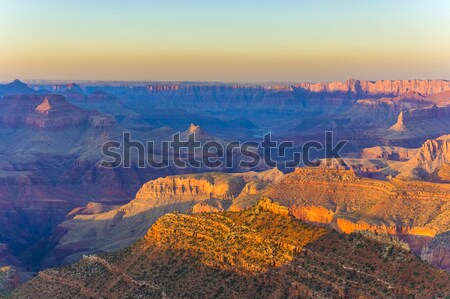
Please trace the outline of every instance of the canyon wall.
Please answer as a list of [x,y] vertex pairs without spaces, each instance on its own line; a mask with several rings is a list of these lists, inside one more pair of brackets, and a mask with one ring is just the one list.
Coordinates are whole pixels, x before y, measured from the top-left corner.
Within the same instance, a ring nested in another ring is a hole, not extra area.
[[450,231],[442,234],[437,235],[430,243],[423,248],[421,254],[421,258],[426,261],[432,265],[450,272]]

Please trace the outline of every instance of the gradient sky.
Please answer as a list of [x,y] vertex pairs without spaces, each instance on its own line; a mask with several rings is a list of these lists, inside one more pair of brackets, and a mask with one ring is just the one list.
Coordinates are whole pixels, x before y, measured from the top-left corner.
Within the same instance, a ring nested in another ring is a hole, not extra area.
[[136,1],[115,0],[103,1],[71,0],[0,0],[0,82],[19,78],[25,80],[35,79],[84,80],[175,80],[236,81],[319,81],[344,80],[348,78],[371,79],[450,79],[450,1],[436,0],[384,0],[380,1],[356,0],[273,1],[239,0],[218,1],[210,0],[184,0]]

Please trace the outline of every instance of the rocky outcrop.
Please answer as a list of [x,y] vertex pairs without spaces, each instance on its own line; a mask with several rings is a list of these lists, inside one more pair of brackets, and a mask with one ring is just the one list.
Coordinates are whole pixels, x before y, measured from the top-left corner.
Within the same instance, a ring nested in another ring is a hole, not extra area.
[[84,93],[82,86],[76,83],[66,83],[68,84],[56,85],[56,84],[51,86],[51,90],[55,91],[56,92],[65,92],[70,91],[80,93]]
[[68,218],[71,218],[77,215],[90,215],[108,212],[110,210],[114,208],[117,208],[117,206],[110,205],[106,205],[101,203],[90,202],[84,207],[78,207],[69,212],[67,215]]
[[261,210],[270,212],[271,213],[287,217],[289,214],[289,210],[287,207],[277,204],[271,199],[267,197],[264,197],[259,200],[255,206],[256,211],[261,211]]
[[34,95],[15,95],[13,96],[4,96],[0,108],[0,125],[11,128],[29,127],[30,128],[51,130],[55,131],[77,126],[90,125],[94,127],[111,127],[116,122],[113,116],[95,111],[83,110],[67,102],[65,98],[59,95],[50,95],[46,96]]
[[335,213],[331,210],[326,209],[322,206],[307,206],[295,205],[290,208],[291,214],[298,219],[308,223],[324,225],[329,225],[333,222]]
[[404,119],[403,112],[400,112],[399,116],[398,117],[397,122],[392,126],[391,126],[389,130],[395,132],[405,132],[407,130],[404,124]]
[[48,98],[44,98],[44,102],[43,102],[35,108],[35,110],[43,114],[48,114],[52,107],[49,102],[49,100]]
[[210,202],[200,202],[194,205],[191,212],[194,214],[199,213],[209,213],[218,212],[226,210],[226,205],[225,205],[220,201],[212,201],[214,202],[208,201]]
[[450,183],[450,163],[445,163],[438,167],[437,167],[433,173],[426,178],[430,180],[430,181],[437,182],[446,183]]
[[188,200],[192,200],[196,198],[209,198],[226,199],[230,200],[239,195],[239,194],[244,186],[244,181],[238,177],[231,177],[224,174],[213,174],[209,175],[196,175],[178,176],[161,178],[145,183],[136,195],[136,200],[142,200],[156,198],[160,199],[174,196],[186,198]]
[[446,163],[450,163],[450,135],[448,135],[432,140],[428,140],[422,147],[416,155],[411,162],[416,162],[423,169],[429,173],[433,172],[436,168]]
[[431,139],[426,141],[415,155],[410,160],[399,167],[398,171],[400,172],[399,176],[421,178],[426,178],[430,176],[441,167],[447,167],[446,165],[450,163],[450,135],[446,135],[435,139]]

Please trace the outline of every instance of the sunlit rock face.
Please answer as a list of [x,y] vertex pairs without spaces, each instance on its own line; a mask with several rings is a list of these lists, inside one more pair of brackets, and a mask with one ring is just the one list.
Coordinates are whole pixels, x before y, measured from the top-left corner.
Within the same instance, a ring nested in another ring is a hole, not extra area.
[[403,165],[399,167],[400,176],[406,176],[418,178],[427,178],[444,181],[447,179],[446,171],[441,171],[447,169],[450,162],[450,135],[445,135],[438,138],[427,140],[413,157]]
[[349,220],[343,218],[339,218],[335,220],[338,231],[348,234],[357,231],[369,231],[375,233],[391,235],[417,235],[421,236],[434,237],[436,233],[432,229],[421,227],[406,227],[399,225],[393,225],[389,226],[383,225],[371,224],[363,221],[353,222]]
[[440,93],[450,90],[449,82],[444,80],[387,80],[371,81],[350,79],[344,82],[318,83],[303,83],[296,86],[312,92],[339,92],[366,95],[397,95],[406,93],[410,91],[414,91],[424,95],[428,95]]
[[334,212],[325,208],[322,206],[297,206],[295,205],[291,207],[291,212],[293,216],[305,222],[310,223],[328,225],[332,223],[334,218]]
[[353,171],[337,170],[307,169],[300,168],[291,174],[285,176],[279,183],[269,186],[265,192],[270,197],[290,207],[293,215],[298,218],[311,223],[329,225],[342,232],[349,233],[359,230],[367,230],[380,233],[396,235],[414,235],[432,237],[437,233],[449,230],[449,225],[445,211],[450,197],[450,185],[394,179],[390,181],[375,180],[357,176]]
[[190,200],[196,197],[227,199],[231,200],[234,197],[238,196],[244,185],[244,181],[238,177],[231,177],[216,175],[208,176],[199,175],[195,176],[176,176],[156,179],[145,184],[139,191],[136,196],[136,200],[142,200],[156,198],[160,198],[176,196],[184,197]]

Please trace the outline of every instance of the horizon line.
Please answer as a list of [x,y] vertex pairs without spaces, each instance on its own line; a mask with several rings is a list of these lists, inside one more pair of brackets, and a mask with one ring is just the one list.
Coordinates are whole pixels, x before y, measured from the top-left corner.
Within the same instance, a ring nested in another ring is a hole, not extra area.
[[402,79],[359,79],[350,77],[343,80],[304,81],[292,81],[288,80],[284,81],[271,80],[241,81],[231,81],[225,80],[221,81],[211,80],[139,80],[117,79],[110,80],[94,79],[81,79],[77,80],[67,79],[27,79],[23,80],[18,78],[11,80],[0,80],[0,84],[7,84],[19,81],[28,84],[40,85],[41,84],[82,84],[91,83],[93,84],[98,83],[103,84],[107,83],[126,84],[181,84],[208,84],[212,85],[216,84],[239,85],[283,85],[288,86],[303,83],[308,83],[313,84],[322,83],[345,82],[353,80],[358,81],[376,82],[381,81],[450,81],[450,79],[439,78],[433,79],[420,79],[416,78]]

